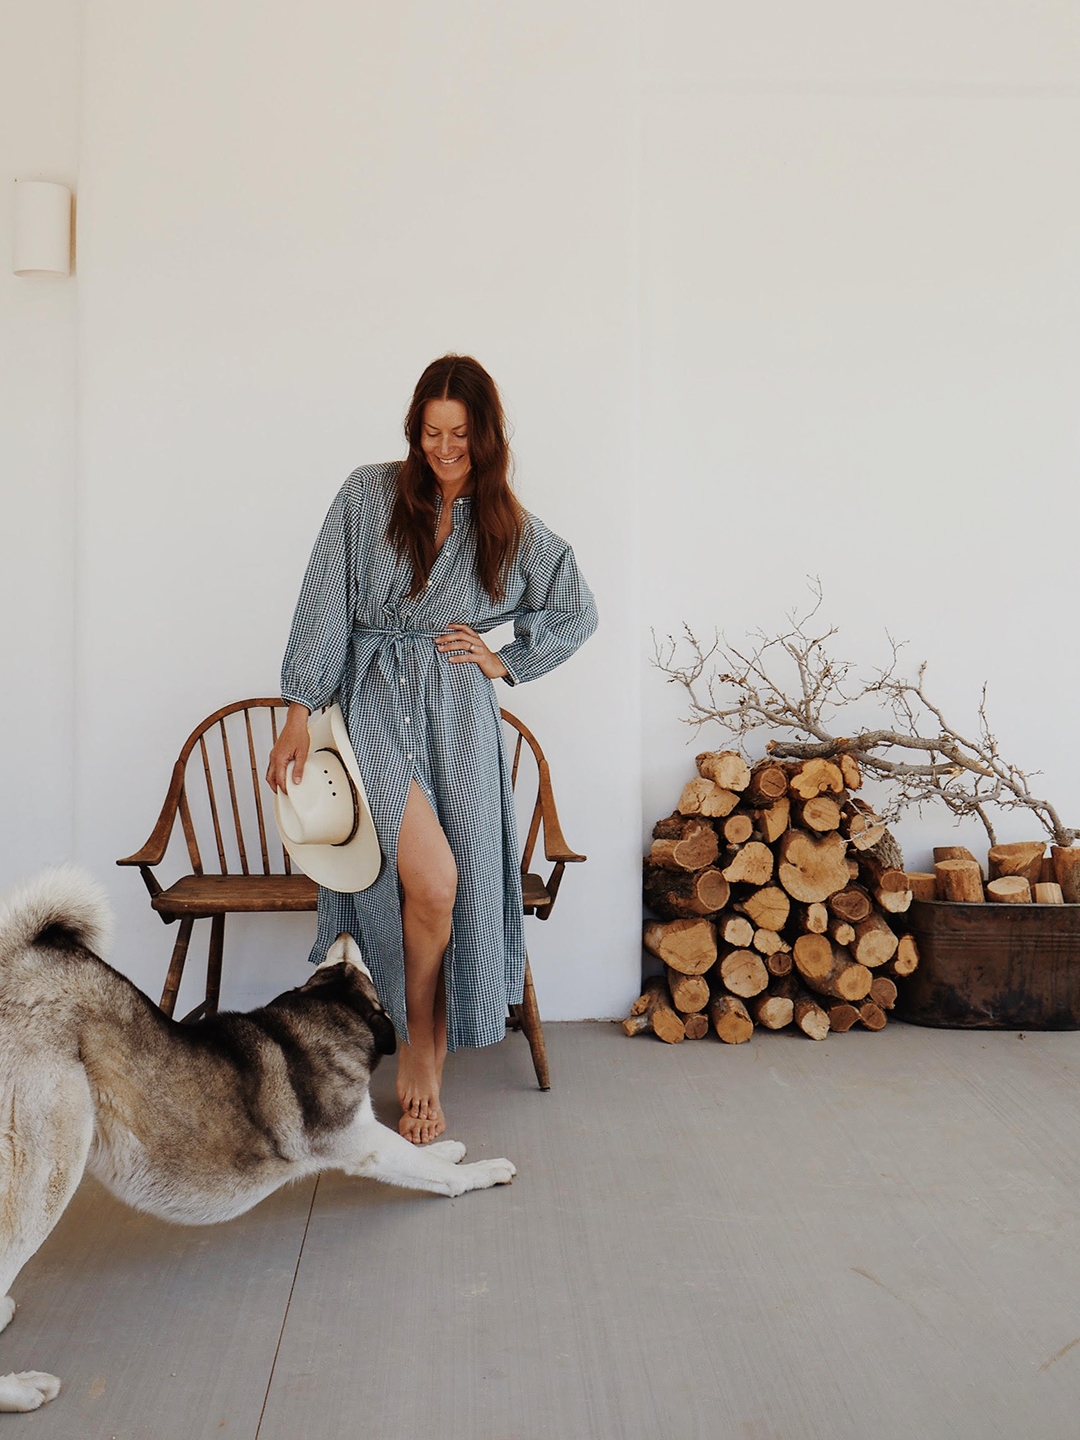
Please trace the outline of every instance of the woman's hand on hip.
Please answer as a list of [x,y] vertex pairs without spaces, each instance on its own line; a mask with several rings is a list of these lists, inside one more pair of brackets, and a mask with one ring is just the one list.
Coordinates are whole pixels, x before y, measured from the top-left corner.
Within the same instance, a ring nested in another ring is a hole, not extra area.
[[464,624],[455,624],[448,627],[448,632],[436,638],[436,647],[451,663],[470,662],[476,663],[484,674],[492,680],[506,676],[509,672],[500,657],[489,649],[479,634]]
[[270,754],[266,779],[272,791],[285,790],[289,765],[293,765],[293,783],[301,781],[309,749],[308,717],[310,713],[306,706],[293,702],[290,706],[286,722]]

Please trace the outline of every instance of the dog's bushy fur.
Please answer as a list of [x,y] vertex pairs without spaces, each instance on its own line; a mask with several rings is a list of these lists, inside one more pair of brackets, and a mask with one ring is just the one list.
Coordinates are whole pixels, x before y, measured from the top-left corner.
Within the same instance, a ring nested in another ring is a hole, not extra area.
[[[124,1202],[165,1219],[186,1224],[214,1223],[237,1216],[287,1182],[327,1168],[449,1196],[510,1181],[515,1169],[505,1158],[460,1166],[465,1147],[452,1140],[418,1148],[374,1119],[368,1081],[381,1056],[395,1051],[395,1034],[352,938],[343,934],[307,983],[246,1014],[222,1013],[187,1026],[172,1020],[97,954],[112,930],[105,896],[87,875],[63,866],[16,893],[0,909],[0,1331],[15,1313],[8,1286],[55,1225],[87,1168]],[[0,1377],[0,1410],[31,1410],[57,1394],[59,1381],[38,1371]]]

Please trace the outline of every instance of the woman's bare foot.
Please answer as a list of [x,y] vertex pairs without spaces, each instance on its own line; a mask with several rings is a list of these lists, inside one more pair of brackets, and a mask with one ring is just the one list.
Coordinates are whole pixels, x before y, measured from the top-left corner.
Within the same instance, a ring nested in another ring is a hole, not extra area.
[[399,1133],[416,1144],[428,1144],[446,1130],[445,1118],[440,1103],[440,1086],[433,1055],[429,1049],[402,1043],[399,1047],[399,1057],[397,1077],[397,1094],[403,1111],[399,1124]]

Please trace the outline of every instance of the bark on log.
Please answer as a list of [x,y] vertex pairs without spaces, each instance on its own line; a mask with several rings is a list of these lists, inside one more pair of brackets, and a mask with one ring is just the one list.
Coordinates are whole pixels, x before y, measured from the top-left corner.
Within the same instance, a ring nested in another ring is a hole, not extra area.
[[723,869],[724,878],[730,883],[746,883],[758,886],[765,886],[772,876],[774,863],[772,851],[763,843],[756,841],[750,841],[731,855]]
[[745,798],[749,803],[759,806],[767,806],[786,794],[788,786],[787,772],[782,765],[766,760],[755,765],[752,770],[750,782],[745,792]]
[[872,914],[855,927],[856,939],[851,952],[856,960],[869,968],[876,968],[888,962],[896,954],[899,942],[898,938],[880,914]]
[[793,1001],[785,997],[765,994],[752,998],[748,1005],[748,1009],[756,1025],[772,1030],[781,1030],[793,1022]]
[[887,1023],[887,1019],[884,1009],[877,1004],[871,999],[867,998],[859,1006],[859,1018],[862,1024],[869,1030],[876,1031],[883,1029]]
[[702,1038],[709,1032],[709,1022],[707,1014],[703,1011],[698,1011],[681,1017],[684,1024],[684,1038],[688,1040],[694,1040]]
[[969,860],[978,863],[977,858],[966,846],[939,846],[933,848],[933,858],[934,862],[949,860]]
[[874,975],[868,998],[885,1010],[890,1010],[894,1007],[897,996],[897,988],[893,980],[884,975]]
[[1021,875],[1006,875],[988,881],[985,888],[986,899],[991,902],[1012,904],[1032,902],[1032,890],[1028,880]]
[[743,813],[736,813],[723,821],[719,827],[725,841],[730,846],[742,845],[750,839],[754,832],[754,821],[750,815]]
[[740,797],[735,793],[718,786],[711,780],[699,777],[687,783],[683,790],[678,807],[680,813],[686,815],[700,815],[712,818],[727,816],[736,808]]
[[1036,884],[1034,897],[1035,903],[1046,904],[1065,904],[1062,889],[1055,881]]
[[937,896],[936,887],[937,883],[935,874],[928,872],[910,872],[906,872],[908,887],[916,900],[935,900]]
[[1056,877],[1052,853],[1051,855],[1044,856],[1041,866],[1038,883],[1056,883]]
[[786,796],[775,801],[772,805],[754,812],[754,818],[758,833],[766,844],[774,844],[790,828],[790,802]]
[[826,795],[820,795],[804,801],[795,801],[792,807],[792,823],[798,827],[818,833],[826,833],[840,829],[841,822],[841,810],[835,800]]
[[1080,847],[1068,847],[1052,846],[1052,857],[1056,882],[1060,885],[1065,903],[1080,903]]
[[981,903],[984,899],[981,866],[974,860],[953,859],[934,862],[938,899],[964,903]]
[[[826,937],[802,936],[796,942],[793,952],[795,964],[807,986],[815,992],[848,1001],[860,1001],[869,993],[872,977],[869,969],[851,959],[847,952],[831,944]],[[828,950],[828,960],[821,945]]]
[[719,1039],[729,1044],[739,1044],[750,1040],[754,1029],[754,1023],[740,998],[719,992],[710,1003],[709,1014]]
[[988,879],[993,880],[1007,876],[1021,876],[1031,884],[1039,883],[1046,842],[1022,842],[993,846],[988,853]]
[[[648,859],[651,863],[673,871],[697,871],[711,865],[719,853],[719,845],[715,830],[707,821],[692,817],[675,816],[661,822],[654,829],[654,838]],[[681,822],[681,834],[672,822],[676,820]],[[666,832],[660,836],[655,833],[662,828]]]
[[816,902],[811,904],[797,907],[795,921],[801,932],[822,935],[827,934],[829,923],[829,912],[825,904],[821,902]]
[[647,861],[645,866],[644,895],[647,904],[663,919],[689,918],[715,914],[726,906],[730,898],[730,887],[718,869],[708,868],[697,872],[673,871]]
[[673,1006],[684,1015],[704,1010],[710,998],[709,981],[702,975],[686,975],[668,966],[665,970]]
[[760,955],[748,949],[735,949],[725,955],[718,966],[719,976],[727,990],[731,993],[745,999],[761,993],[768,987],[769,973]]
[[642,938],[647,949],[674,969],[684,974],[702,974],[714,964],[717,956],[716,934],[714,925],[708,920],[679,919],[669,922],[646,922]]
[[849,884],[844,889],[830,897],[827,903],[831,913],[838,918],[854,924],[866,918],[872,911],[872,901],[868,892],[857,884]]
[[733,948],[746,948],[751,945],[754,934],[754,928],[751,922],[743,916],[729,913],[719,917],[716,922],[718,940]]
[[668,988],[663,977],[655,976],[646,981],[641,995],[632,1008],[631,1014],[623,1023],[625,1034],[632,1035],[649,1029],[667,1043],[680,1043],[685,1037],[685,1028],[682,1020],[671,1006]]
[[793,796],[803,800],[811,799],[823,793],[838,795],[845,789],[842,773],[838,765],[828,760],[816,758],[804,761],[797,765],[789,775],[789,789]]
[[720,787],[729,791],[742,792],[748,787],[751,777],[750,767],[738,753],[732,751],[704,752],[695,757],[699,775],[711,780]]
[[796,1026],[812,1040],[825,1040],[830,1028],[829,1015],[816,1001],[806,996],[799,996],[793,1003],[793,1015]]
[[846,842],[838,833],[833,832],[818,839],[803,831],[789,830],[781,840],[779,848],[780,860],[777,877],[784,888],[794,899],[808,903],[824,901],[848,886],[850,877],[846,855]]
[[781,931],[789,919],[791,903],[785,891],[778,886],[770,885],[760,889],[736,904],[735,908],[741,913],[747,915],[757,928]]

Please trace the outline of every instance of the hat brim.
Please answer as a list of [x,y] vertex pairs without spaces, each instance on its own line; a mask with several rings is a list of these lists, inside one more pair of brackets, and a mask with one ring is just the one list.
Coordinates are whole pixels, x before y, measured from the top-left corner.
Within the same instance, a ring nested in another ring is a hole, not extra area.
[[290,840],[283,833],[279,808],[279,792],[275,792],[274,803],[275,820],[284,848],[302,872],[321,886],[342,893],[352,893],[365,889],[375,881],[381,869],[382,855],[365,789],[340,706],[336,703],[327,710],[311,716],[308,724],[310,747],[309,754],[319,748],[331,748],[338,753],[355,788],[359,815],[356,830],[351,839],[341,845],[307,844]]

